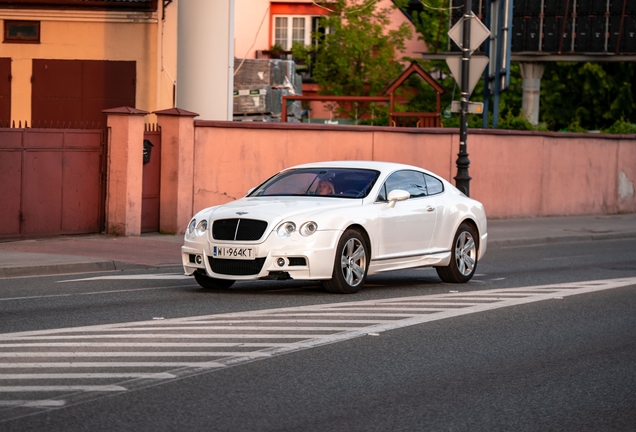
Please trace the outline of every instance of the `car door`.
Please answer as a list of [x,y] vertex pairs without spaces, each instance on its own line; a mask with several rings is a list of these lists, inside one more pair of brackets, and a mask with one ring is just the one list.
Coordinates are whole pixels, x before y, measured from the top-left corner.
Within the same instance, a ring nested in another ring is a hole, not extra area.
[[[385,182],[381,189],[376,203],[379,207],[379,229],[378,258],[385,259],[418,255],[424,254],[429,248],[434,232],[437,221],[437,212],[436,197],[427,195],[424,173],[412,170],[401,170],[390,175]],[[397,189],[404,190],[410,192],[410,198],[404,201],[396,202],[394,206],[390,206],[387,199],[390,192]]]

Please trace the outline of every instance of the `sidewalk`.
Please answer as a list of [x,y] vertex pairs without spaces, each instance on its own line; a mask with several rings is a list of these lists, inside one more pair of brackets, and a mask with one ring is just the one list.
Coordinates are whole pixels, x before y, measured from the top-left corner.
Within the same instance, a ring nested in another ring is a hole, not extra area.
[[[71,236],[41,239],[0,242],[0,279],[16,277],[137,269],[172,267],[179,268],[181,264],[180,248],[183,242],[182,235],[164,235],[153,233],[135,237],[116,237],[101,235]],[[562,242],[570,242],[626,238],[636,238],[636,214],[504,219],[489,219],[489,249],[510,246],[524,246]]]

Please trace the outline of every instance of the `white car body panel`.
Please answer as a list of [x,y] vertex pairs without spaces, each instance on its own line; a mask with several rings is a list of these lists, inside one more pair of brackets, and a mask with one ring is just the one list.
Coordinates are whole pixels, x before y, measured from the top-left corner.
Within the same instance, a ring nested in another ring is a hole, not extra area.
[[[247,197],[219,206],[203,209],[194,216],[195,221],[207,220],[208,228],[201,236],[186,231],[182,251],[182,259],[185,273],[190,275],[197,271],[204,272],[209,277],[218,279],[247,280],[282,276],[302,280],[323,280],[332,278],[337,244],[344,231],[353,226],[360,227],[368,236],[371,255],[367,274],[423,266],[446,266],[450,263],[453,238],[460,224],[467,219],[474,222],[479,236],[478,259],[482,258],[487,246],[487,222],[483,206],[478,202],[466,197],[451,184],[432,173],[421,168],[394,163],[359,161],[340,161],[300,165],[289,169],[310,168],[352,168],[377,170],[381,173],[365,198],[346,198],[319,196],[269,196]],[[430,175],[441,181],[445,189],[442,193],[390,203],[376,201],[380,189],[387,177],[398,170],[414,170]],[[256,259],[264,260],[262,267],[256,273],[242,275],[217,273],[212,270],[209,257],[213,256],[214,246],[251,248]],[[212,236],[212,227],[215,220],[245,218],[268,222],[265,234],[257,241],[215,240]],[[295,223],[297,228],[307,221],[317,222],[318,230],[308,237],[301,236],[297,230],[288,238],[280,238],[275,231],[279,224],[288,221]],[[305,258],[305,265],[291,265],[290,258]],[[278,257],[286,261],[282,267],[277,264]],[[202,257],[200,263],[195,262],[198,256]]]

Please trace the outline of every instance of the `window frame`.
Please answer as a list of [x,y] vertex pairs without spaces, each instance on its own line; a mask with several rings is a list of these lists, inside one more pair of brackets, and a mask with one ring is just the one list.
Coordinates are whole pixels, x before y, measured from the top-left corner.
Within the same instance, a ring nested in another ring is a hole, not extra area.
[[298,40],[294,40],[294,19],[302,18],[304,21],[304,35],[302,43],[306,46],[311,45],[312,41],[312,19],[317,15],[291,14],[276,14],[272,16],[272,45],[277,45],[277,40],[281,40],[277,36],[278,31],[277,20],[279,18],[283,18],[287,19],[286,34],[287,32],[286,41],[287,46],[281,45],[285,51],[291,51],[294,42],[298,42]]
[[[34,44],[41,44],[41,25],[40,21],[30,20],[4,20],[3,27],[3,43],[11,43]],[[9,31],[11,26],[34,26],[36,31],[36,36],[32,37],[24,37],[10,36]]]

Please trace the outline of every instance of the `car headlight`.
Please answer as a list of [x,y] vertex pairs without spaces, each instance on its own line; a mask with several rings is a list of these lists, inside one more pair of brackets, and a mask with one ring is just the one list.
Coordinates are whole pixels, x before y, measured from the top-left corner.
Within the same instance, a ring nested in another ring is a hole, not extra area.
[[197,225],[195,231],[196,236],[200,236],[204,235],[204,234],[207,229],[207,220],[201,220]]
[[296,225],[292,222],[285,222],[281,224],[280,224],[277,229],[277,235],[281,238],[287,238],[291,236],[294,232],[296,229]]
[[300,227],[299,232],[302,236],[309,236],[313,234],[317,231],[317,223],[312,221],[307,221],[309,222],[306,222]]
[[190,235],[191,234],[194,232],[196,225],[196,219],[192,219],[192,220],[189,224],[187,231]]

